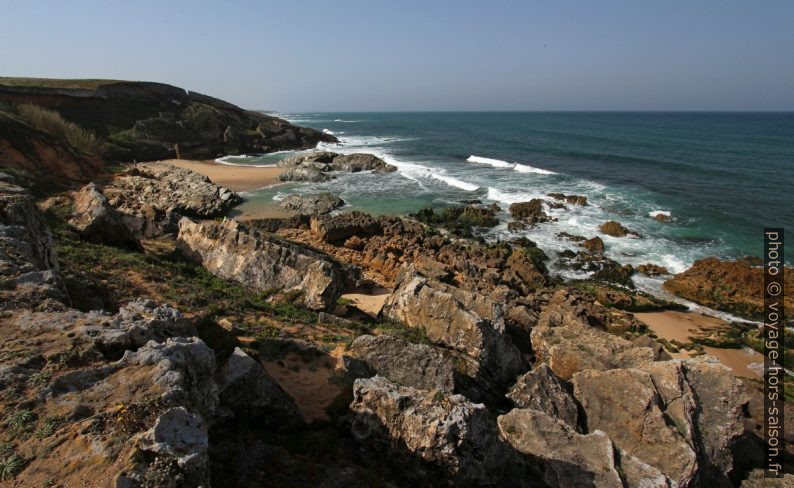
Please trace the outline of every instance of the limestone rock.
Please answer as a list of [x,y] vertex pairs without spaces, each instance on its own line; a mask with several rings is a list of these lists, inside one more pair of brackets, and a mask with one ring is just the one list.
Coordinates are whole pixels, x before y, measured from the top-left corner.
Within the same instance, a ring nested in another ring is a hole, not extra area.
[[305,195],[293,194],[289,195],[279,204],[282,208],[302,214],[311,215],[319,215],[329,213],[335,209],[344,205],[344,200],[329,193],[320,193]]
[[233,415],[248,419],[264,422],[274,427],[283,428],[299,427],[304,421],[303,417],[293,401],[276,381],[272,379],[262,366],[239,348],[235,348],[232,354],[218,375],[221,404],[231,411]]
[[517,408],[530,409],[544,412],[553,418],[563,421],[573,430],[577,430],[578,420],[578,412],[576,402],[565,387],[546,363],[542,363],[533,370],[522,375],[508,393],[507,396]]
[[73,214],[69,224],[76,228],[82,239],[90,242],[101,243],[129,248],[135,250],[142,250],[141,244],[135,234],[128,228],[119,212],[109,204],[107,198],[95,183],[89,183],[73,194]]
[[206,422],[200,415],[190,412],[183,407],[175,407],[168,410],[157,418],[154,426],[148,431],[139,436],[138,443],[140,449],[162,457],[173,458],[186,476],[185,482],[198,486],[209,479],[209,457],[208,452],[209,442]]
[[484,405],[471,403],[464,396],[423,391],[408,387],[400,387],[379,376],[367,379],[356,379],[353,389],[354,398],[350,406],[351,430],[356,441],[378,451],[388,446],[396,451],[406,451],[443,470],[455,486],[525,486],[533,482],[520,473],[522,462],[499,439],[492,419]]
[[635,237],[641,237],[638,233],[631,231],[618,222],[616,221],[607,221],[600,226],[599,229],[602,233],[615,237],[623,237],[629,235]]
[[579,434],[568,425],[544,412],[530,409],[515,409],[497,419],[501,435],[518,451],[535,459],[541,467],[542,480],[546,486],[563,488],[570,487],[598,487],[621,488],[625,486],[634,487],[672,487],[673,483],[659,471],[639,461],[619,452],[608,436],[600,430],[586,435]]
[[343,276],[338,266],[321,254],[295,244],[253,231],[249,231],[234,221],[196,223],[186,218],[179,222],[178,248],[187,256],[197,261],[215,275],[261,290],[276,288],[303,290],[306,306],[314,310],[327,309],[334,306],[343,288]]
[[109,203],[123,214],[126,225],[138,235],[147,238],[176,232],[178,220],[183,216],[195,218],[212,218],[222,215],[230,208],[242,201],[236,193],[214,184],[206,177],[197,173],[165,163],[139,163],[125,174],[116,178],[112,184],[104,189]]
[[382,312],[385,316],[401,322],[411,327],[423,327],[431,342],[445,346],[469,356],[480,364],[481,374],[492,379],[496,384],[506,386],[526,367],[520,352],[506,333],[501,308],[498,304],[482,296],[420,276],[406,273],[399,285],[386,300]]

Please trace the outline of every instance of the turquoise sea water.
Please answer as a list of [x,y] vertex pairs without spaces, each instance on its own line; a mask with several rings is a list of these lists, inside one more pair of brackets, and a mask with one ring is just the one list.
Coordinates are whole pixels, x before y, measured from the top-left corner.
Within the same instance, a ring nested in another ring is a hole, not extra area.
[[[362,174],[340,175],[336,180],[321,184],[291,184],[250,193],[251,200],[272,201],[292,192],[330,191],[342,197],[353,208],[382,214],[411,212],[428,205],[440,207],[470,198],[499,203],[504,210],[503,224],[489,233],[492,238],[507,238],[508,204],[544,196],[550,192],[587,195],[590,205],[547,212],[560,219],[524,233],[551,253],[575,246],[556,237],[560,231],[592,237],[602,222],[613,219],[646,236],[642,239],[604,237],[608,255],[621,262],[662,264],[673,272],[683,271],[696,259],[712,255],[726,258],[762,254],[763,226],[791,227],[794,217],[794,113],[494,113],[472,112],[468,113],[322,113],[280,114],[290,121],[334,133],[342,142],[341,146],[321,144],[322,148],[342,152],[370,152],[399,167],[399,172],[387,175]],[[227,159],[233,164],[271,164],[288,153],[280,153],[258,158]],[[651,217],[651,212],[669,212],[674,220],[663,224]],[[788,264],[794,263],[794,233],[785,253]]]

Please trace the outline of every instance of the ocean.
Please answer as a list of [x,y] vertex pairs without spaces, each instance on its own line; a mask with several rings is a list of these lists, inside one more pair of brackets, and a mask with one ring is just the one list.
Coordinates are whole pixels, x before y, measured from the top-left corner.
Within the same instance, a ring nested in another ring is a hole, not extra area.
[[[607,255],[624,264],[656,263],[674,273],[684,271],[697,259],[709,256],[728,258],[762,254],[763,227],[790,227],[794,217],[794,113],[478,112],[452,113],[287,113],[278,115],[292,122],[335,134],[343,144],[320,144],[320,148],[344,153],[369,152],[400,168],[395,174],[343,174],[328,183],[297,183],[262,189],[246,195],[250,202],[274,202],[291,193],[332,192],[345,200],[350,208],[377,214],[403,214],[429,206],[438,208],[472,199],[498,203],[503,210],[502,224],[486,233],[487,239],[508,239],[522,234],[537,242],[553,259],[560,250],[576,248],[574,244],[556,236],[560,231],[591,237],[598,234],[598,225],[612,219],[645,236],[641,239],[604,237]],[[507,231],[508,204],[546,196],[550,192],[587,196],[588,206],[546,211],[559,220],[516,234]],[[224,158],[225,163],[269,165],[291,153],[285,152],[258,157]],[[662,280],[638,275],[634,278],[640,288],[659,294]],[[788,265],[794,263],[794,233],[784,255]],[[661,222],[651,217],[660,211],[672,216],[670,222]]]

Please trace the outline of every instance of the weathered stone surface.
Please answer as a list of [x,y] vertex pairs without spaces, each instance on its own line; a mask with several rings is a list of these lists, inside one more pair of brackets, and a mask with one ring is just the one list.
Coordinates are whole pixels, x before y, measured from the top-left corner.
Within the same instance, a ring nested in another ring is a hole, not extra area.
[[592,238],[584,240],[580,245],[592,253],[597,254],[603,254],[604,250],[604,244],[601,238],[596,236]]
[[648,276],[657,276],[664,275],[668,274],[668,270],[663,266],[658,265],[651,263],[644,264],[637,265],[636,272],[644,274]]
[[305,195],[293,194],[289,195],[283,200],[279,204],[282,208],[302,214],[313,215],[327,214],[339,207],[343,206],[345,202],[340,198],[328,193],[321,193]]
[[515,409],[497,419],[500,433],[517,451],[536,459],[541,468],[543,484],[552,487],[598,487],[621,488],[625,486],[634,487],[670,487],[674,484],[659,471],[618,451],[614,444],[604,432],[598,431],[585,435],[579,434],[568,425],[544,412],[530,409]]
[[279,174],[279,181],[296,181],[319,182],[324,182],[333,179],[333,176],[323,172],[315,167],[301,166],[295,166],[297,167],[292,167]]
[[532,370],[519,377],[517,382],[508,392],[507,397],[517,408],[538,410],[545,413],[555,419],[561,420],[574,430],[578,429],[578,412],[576,402],[565,387],[546,363],[542,363]]
[[262,290],[278,288],[303,290],[306,306],[314,310],[327,309],[334,305],[342,290],[343,276],[338,267],[323,255],[303,247],[243,228],[235,221],[197,223],[185,218],[179,224],[178,248],[187,256],[197,261],[214,274],[222,278],[232,280]]
[[574,391],[586,414],[588,431],[599,429],[606,432],[621,449],[657,468],[682,486],[696,483],[711,486],[731,486],[730,476],[733,465],[732,446],[743,433],[742,405],[746,400],[740,383],[722,364],[695,359],[646,363],[635,369],[619,369],[607,371],[590,370],[577,373],[573,376]]
[[483,405],[471,403],[460,395],[449,395],[436,391],[423,391],[408,387],[400,387],[379,376],[368,379],[356,379],[353,391],[354,397],[350,406],[351,430],[355,441],[379,451],[386,447],[398,452],[404,451],[438,467],[446,472],[454,486],[526,486],[535,483],[521,474],[522,463],[509,448],[500,441],[491,416]]
[[200,415],[190,412],[183,407],[175,407],[168,410],[157,418],[154,426],[138,438],[139,449],[152,453],[158,456],[175,459],[178,465],[187,476],[186,482],[200,483],[209,479],[209,459],[208,452],[209,442],[206,422]]
[[381,159],[373,155],[364,153],[356,153],[347,155],[337,155],[329,167],[333,171],[356,172],[370,170],[376,173],[389,173],[398,170],[395,166],[387,164]]
[[598,313],[598,309],[594,310],[583,297],[570,293],[566,290],[560,290],[553,296],[548,305],[543,308],[537,325],[532,329],[531,336],[532,346],[538,360],[547,362],[556,375],[564,379],[570,379],[575,372],[590,369],[604,370],[608,369],[634,367],[656,359],[655,351],[649,347],[639,347],[629,341],[600,329],[595,325],[611,326],[602,323]]
[[43,216],[26,190],[11,183],[0,181],[0,309],[35,305],[48,299],[67,301],[58,273],[59,269],[57,255],[49,228]]
[[509,210],[514,219],[532,225],[553,220],[550,216],[547,215],[543,209],[543,200],[536,198],[526,202],[514,203],[510,205]]
[[[723,261],[715,257],[710,257],[695,261],[691,268],[674,276],[663,284],[665,289],[682,297],[713,308],[734,313],[751,318],[760,318],[763,313],[763,264],[759,259],[748,258],[731,261]],[[794,310],[794,269],[785,267],[784,280],[786,294],[783,298],[785,309]]]
[[607,221],[600,226],[599,229],[603,234],[609,235],[615,237],[623,237],[629,235],[636,237],[641,237],[637,232],[631,231],[618,222],[616,221]]
[[492,379],[496,384],[507,386],[526,368],[525,362],[517,348],[506,333],[501,308],[497,303],[483,296],[413,274],[409,271],[405,273],[401,282],[385,302],[382,313],[387,317],[400,321],[411,327],[423,327],[430,340],[465,354],[480,364],[481,374]]
[[343,242],[352,236],[365,237],[374,235],[383,231],[378,221],[374,219],[368,214],[355,211],[354,212],[346,213],[333,217],[320,217],[312,218],[310,225],[312,231],[322,240],[329,242]]
[[178,220],[183,216],[198,218],[211,218],[222,215],[233,206],[243,201],[237,194],[225,188],[215,185],[206,177],[194,172],[165,163],[139,163],[117,179],[103,190],[109,203],[123,214],[125,224],[139,236],[149,238],[176,232]]
[[218,374],[218,382],[220,393],[221,405],[230,411],[234,415],[241,418],[263,422],[278,428],[291,428],[299,426],[305,421],[291,397],[285,393],[279,384],[275,382],[260,364],[239,348],[235,348],[231,356]]
[[288,168],[299,166],[315,167],[316,169],[327,170],[329,164],[339,155],[337,153],[326,151],[312,151],[310,152],[289,157],[278,161],[277,166]]
[[73,214],[69,222],[78,232],[82,239],[90,242],[101,243],[125,247],[135,250],[143,250],[136,235],[128,228],[119,212],[109,204],[107,198],[95,183],[89,183],[73,194]]
[[582,206],[587,205],[587,197],[580,195],[567,195],[560,193],[550,193],[546,195],[555,199],[555,200],[564,201],[569,204],[578,205]]
[[365,362],[379,375],[386,377],[391,381],[401,385],[428,390],[436,389],[445,391],[450,393],[455,391],[455,369],[450,357],[431,345],[413,344],[393,336],[375,336],[365,335],[357,338],[350,347],[351,353],[357,358]]

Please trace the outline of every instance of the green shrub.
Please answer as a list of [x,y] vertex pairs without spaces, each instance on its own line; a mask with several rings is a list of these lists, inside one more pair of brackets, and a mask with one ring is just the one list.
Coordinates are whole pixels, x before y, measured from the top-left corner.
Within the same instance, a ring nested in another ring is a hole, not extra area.
[[43,108],[39,106],[31,104],[22,104],[17,106],[17,113],[30,125],[40,130],[49,134],[59,140],[66,142],[76,149],[87,152],[98,153],[100,148],[100,144],[93,132],[65,119],[57,112]]

